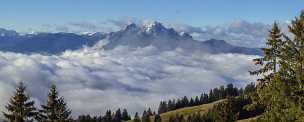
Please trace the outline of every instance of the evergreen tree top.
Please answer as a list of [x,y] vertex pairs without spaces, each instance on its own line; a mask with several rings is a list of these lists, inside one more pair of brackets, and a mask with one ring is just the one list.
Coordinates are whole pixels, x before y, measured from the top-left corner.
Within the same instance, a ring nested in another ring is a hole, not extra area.
[[7,110],[7,112],[3,112],[4,115],[7,120],[14,122],[22,122],[29,121],[33,120],[37,113],[36,109],[34,105],[34,101],[30,101],[29,99],[31,99],[26,95],[25,94],[26,87],[25,86],[21,81],[17,86],[15,95],[10,99],[9,103],[5,107]]

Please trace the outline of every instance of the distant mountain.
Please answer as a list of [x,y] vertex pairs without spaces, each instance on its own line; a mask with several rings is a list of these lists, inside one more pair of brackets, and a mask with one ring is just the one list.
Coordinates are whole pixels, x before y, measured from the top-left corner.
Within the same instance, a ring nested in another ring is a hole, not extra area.
[[28,34],[22,35],[14,31],[2,29],[0,29],[0,51],[9,51],[23,53],[40,53],[57,54],[62,52],[66,50],[75,50],[80,48],[84,46],[92,46],[101,40],[106,39],[108,40],[108,43],[102,46],[105,50],[110,50],[115,48],[118,46],[127,46],[131,48],[145,47],[151,45],[158,48],[160,51],[165,50],[172,50],[178,48],[188,51],[198,51],[210,53],[234,53],[251,54],[258,55],[262,53],[259,49],[253,48],[240,47],[229,44],[223,40],[219,40],[213,39],[205,41],[197,41],[192,38],[189,34],[182,32],[178,32],[171,28],[167,28],[158,22],[153,22],[140,26],[135,24],[131,24],[127,26],[123,29],[119,31],[106,34],[100,33],[83,34],[65,33],[44,33]]
[[137,25],[133,24],[128,25],[125,29],[117,32],[110,33],[108,37],[109,43],[103,47],[106,49],[112,49],[120,45],[124,45],[132,47],[143,47],[151,45],[157,47],[162,50],[170,50],[177,47],[183,43],[186,44],[190,41],[192,40],[191,36],[182,36],[174,30],[165,28],[162,24],[161,24],[157,22],[150,24],[139,27]]
[[9,37],[18,36],[19,35],[16,31],[10,30],[8,30],[0,28],[0,36],[2,37],[6,36]]
[[205,41],[199,41],[195,40],[188,34],[183,32],[179,33],[173,29],[164,27],[161,23],[157,22],[152,23],[141,26],[138,26],[134,24],[130,24],[124,29],[120,31],[111,33],[108,36],[109,44],[104,45],[104,49],[109,50],[122,45],[136,48],[139,47],[143,47],[151,45],[156,47],[161,50],[170,50],[174,49],[179,48],[189,51],[199,51],[211,53],[233,53],[252,54],[257,55],[262,54],[260,50],[256,48],[252,48],[240,47],[229,44],[223,40],[219,40],[213,39]]
[[202,42],[201,41],[201,45],[206,46],[204,47],[209,47],[209,51],[212,53],[237,53],[253,55],[262,55],[262,51],[258,48],[251,48],[235,46],[228,43],[223,40],[209,39],[211,40],[209,40]]
[[8,31],[4,29],[0,29],[0,51],[9,51],[23,53],[42,53],[55,54],[60,53],[66,50],[75,50],[80,48],[84,46],[84,45],[91,46],[95,44],[97,42],[105,37],[105,35],[100,33],[88,34],[81,35],[72,33],[45,33],[27,34],[23,35],[19,34],[16,32],[12,31]]

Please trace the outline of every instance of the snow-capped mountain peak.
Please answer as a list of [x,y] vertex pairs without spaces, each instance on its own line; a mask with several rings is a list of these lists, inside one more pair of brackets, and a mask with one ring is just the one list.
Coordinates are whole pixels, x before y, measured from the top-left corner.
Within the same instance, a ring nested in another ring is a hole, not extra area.
[[231,45],[222,40],[217,40],[213,39],[203,42],[198,41],[193,39],[191,35],[185,32],[178,32],[174,29],[165,27],[164,25],[156,21],[153,22],[146,23],[141,26],[137,26],[135,23],[129,25],[123,30],[116,32],[111,33],[108,37],[109,43],[108,43],[102,47],[106,50],[110,50],[120,46],[126,46],[132,48],[152,46],[157,48],[161,51],[162,50],[166,50],[181,49],[189,51],[197,51],[213,53],[230,53],[228,52],[237,53],[256,54],[260,53],[257,50],[244,48]]
[[154,31],[163,31],[168,29],[166,28],[160,23],[156,21],[152,22],[149,22],[145,24],[144,24],[142,28],[145,32],[150,33]]

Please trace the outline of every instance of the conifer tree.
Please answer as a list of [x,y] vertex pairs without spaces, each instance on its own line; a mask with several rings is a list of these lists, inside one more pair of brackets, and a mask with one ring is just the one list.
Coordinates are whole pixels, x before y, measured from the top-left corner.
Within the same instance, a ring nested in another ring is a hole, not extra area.
[[222,99],[226,97],[227,95],[226,91],[225,93],[225,88],[222,84],[222,87],[221,85],[219,89],[220,91],[220,99]]
[[189,101],[187,97],[185,95],[182,100],[182,107],[188,106],[189,105]]
[[236,91],[237,92],[234,87],[233,84],[228,84],[226,88],[226,95],[229,96],[236,96],[237,95]]
[[123,109],[122,116],[122,120],[127,121],[127,120],[131,120],[131,118],[128,113],[127,110],[128,109]]
[[208,94],[204,93],[202,93],[200,97],[200,104],[204,104],[208,102],[209,100]]
[[175,104],[174,100],[172,101],[173,100],[169,100],[168,103],[168,111],[174,110],[175,108]]
[[134,117],[133,122],[141,122],[141,120],[138,114],[138,112],[136,112]]
[[107,111],[104,117],[103,116],[103,120],[106,122],[108,122],[112,121],[112,114],[111,110],[107,110]]
[[143,113],[142,118],[142,122],[150,122],[150,118],[149,113],[145,110]]
[[[262,48],[262,49],[264,53],[264,56],[260,58],[254,59],[255,64],[261,66],[261,68],[257,70],[249,72],[253,75],[260,75],[263,77],[257,80],[259,81],[258,85],[258,90],[259,94],[263,94],[262,96],[260,95],[259,102],[265,104],[267,107],[267,104],[271,104],[269,99],[272,99],[273,93],[272,93],[274,86],[273,81],[274,83],[274,75],[278,70],[278,66],[280,62],[285,60],[280,60],[282,57],[282,53],[284,45],[282,38],[283,33],[282,35],[280,28],[279,28],[277,23],[275,22],[272,27],[271,31],[269,31],[269,36],[267,40],[266,45],[268,47]],[[252,95],[253,99],[257,99],[256,95]]]
[[273,26],[272,30],[270,31],[269,38],[267,42],[268,47],[263,49],[264,53],[264,57],[259,59],[255,59],[256,63],[263,66],[259,70],[251,72],[253,74],[259,74],[263,77],[258,81],[257,87],[259,102],[263,103],[266,107],[266,113],[262,116],[260,121],[304,121],[303,115],[304,113],[303,107],[304,103],[303,95],[304,97],[304,42],[304,12],[302,12],[300,16],[293,20],[289,26],[289,31],[292,36],[293,37],[289,37],[283,34],[283,42],[281,38],[282,35],[276,23]]
[[71,114],[71,110],[68,109],[66,104],[63,98],[64,97],[59,97],[58,94],[57,90],[55,85],[52,85],[50,90],[48,96],[47,104],[45,105],[41,105],[42,109],[41,111],[40,109],[41,115],[41,119],[45,122],[66,122],[71,121],[70,114]]
[[122,118],[121,110],[119,108],[115,113],[113,120],[114,118],[114,122],[121,122]]
[[[264,75],[264,79],[258,79],[261,80],[263,82],[267,82],[272,74],[273,73],[277,72],[277,66],[280,59],[279,59],[282,49],[282,47],[284,43],[282,40],[282,34],[280,28],[279,28],[277,23],[275,22],[270,32],[269,37],[266,43],[267,47],[263,48],[262,49],[264,53],[264,55],[263,57],[254,59],[255,64],[257,65],[261,65],[262,67],[259,69],[251,72],[252,75],[258,75],[262,74]],[[272,73],[267,75],[264,74],[268,72]]]
[[153,115],[152,109],[151,111],[151,108],[148,108],[147,113],[150,117],[151,116]]
[[67,104],[64,99],[63,97],[60,97],[58,101],[58,118],[59,122],[65,122],[70,121],[72,120],[70,114],[71,116],[71,110],[67,108]]
[[154,121],[155,122],[161,122],[161,117],[158,113],[156,116],[155,114]]
[[198,96],[196,96],[195,99],[195,105],[200,105],[200,101]]
[[5,107],[7,110],[7,112],[3,112],[4,116],[7,120],[7,121],[14,122],[24,122],[33,121],[37,114],[36,108],[34,106],[34,101],[31,101],[29,97],[25,93],[26,88],[23,83],[24,82],[20,82],[17,87],[16,90],[15,95],[10,99],[9,103]]
[[165,101],[161,101],[159,105],[158,112],[160,114],[168,111],[168,106],[166,102]]
[[208,100],[207,102],[211,102],[215,100],[214,94],[212,89],[209,91]]

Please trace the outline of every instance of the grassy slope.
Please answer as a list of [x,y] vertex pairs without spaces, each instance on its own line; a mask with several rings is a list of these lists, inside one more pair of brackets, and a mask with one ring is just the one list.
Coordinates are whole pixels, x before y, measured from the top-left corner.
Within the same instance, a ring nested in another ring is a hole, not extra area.
[[223,101],[224,100],[218,100],[220,101],[216,101],[208,104],[199,105],[199,106],[188,107],[171,111],[161,114],[162,121],[167,122],[169,121],[169,117],[172,116],[176,115],[177,114],[181,115],[181,114],[185,116],[186,118],[189,114],[190,115],[194,113],[204,113],[208,111],[210,109],[216,104]]
[[[169,121],[169,117],[172,116],[176,115],[177,114],[181,115],[181,114],[185,116],[186,118],[189,114],[190,115],[194,113],[201,112],[199,113],[204,113],[206,112],[214,106],[214,105],[219,103],[225,100],[225,99],[221,100],[220,100],[207,104],[200,105],[191,107],[187,107],[179,109],[172,111],[171,111],[161,114],[162,122],[167,122]],[[257,119],[260,116],[256,116],[256,117],[249,118],[247,119],[239,120],[236,122],[250,122]],[[154,117],[151,117],[151,121],[153,122],[154,121]],[[129,121],[127,122],[134,122],[131,120]]]
[[[162,122],[167,122],[169,121],[169,117],[172,116],[176,115],[177,114],[181,115],[181,114],[185,116],[185,117],[194,113],[201,112],[199,113],[204,113],[206,112],[216,104],[225,100],[219,100],[208,104],[198,105],[200,106],[187,107],[179,109],[172,111],[171,111],[161,114]],[[151,117],[152,120],[155,120],[153,119],[155,118]],[[133,122],[131,121],[133,120],[129,121],[127,122]]]
[[261,116],[255,116],[257,117],[253,117],[246,119],[236,121],[238,122],[251,122],[255,120],[259,117]]

